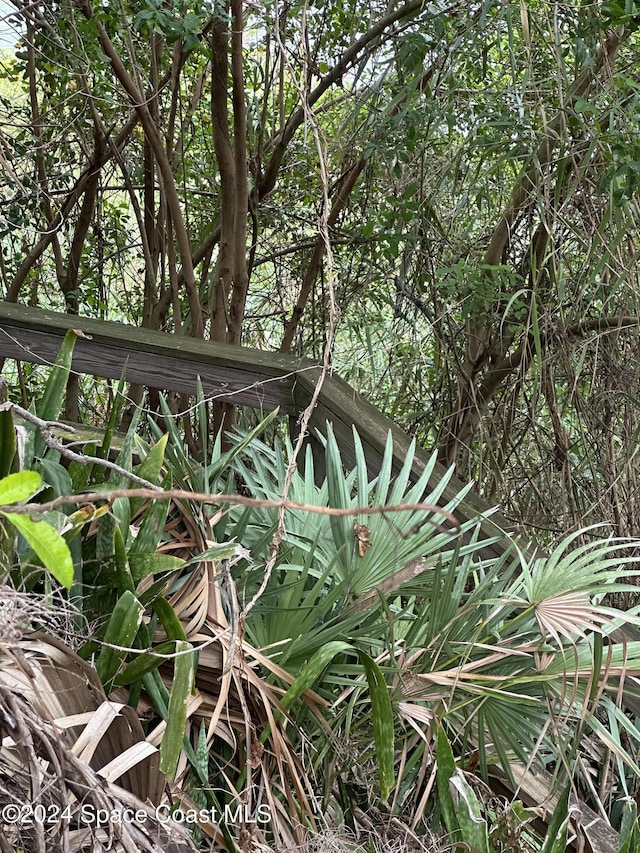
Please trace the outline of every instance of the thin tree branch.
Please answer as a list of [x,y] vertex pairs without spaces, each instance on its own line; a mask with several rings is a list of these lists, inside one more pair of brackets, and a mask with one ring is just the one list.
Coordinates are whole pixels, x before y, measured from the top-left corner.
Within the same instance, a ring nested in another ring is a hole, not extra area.
[[156,486],[139,488],[114,489],[70,495],[64,495],[42,503],[0,505],[0,512],[12,512],[32,515],[42,515],[67,504],[79,505],[113,501],[120,498],[151,500],[189,501],[206,505],[235,505],[256,509],[270,509],[307,512],[334,518],[393,514],[403,512],[422,512],[441,517],[451,526],[450,533],[457,535],[461,532],[461,525],[453,514],[440,506],[428,503],[410,503],[385,506],[372,506],[345,508],[330,507],[301,503],[282,498],[276,499],[258,499],[236,494],[220,493],[215,494],[194,492],[178,489],[162,489]]
[[197,289],[189,239],[181,208],[171,164],[156,123],[153,119],[146,99],[127,70],[107,33],[103,22],[95,17],[89,0],[84,0],[82,7],[83,15],[94,22],[102,50],[111,63],[114,72],[130,99],[139,117],[146,135],[153,150],[162,178],[168,206],[170,211],[181,261],[184,281],[191,314],[191,330],[194,337],[199,338],[203,337],[203,324],[201,307]]
[[95,464],[114,471],[133,482],[152,490],[156,496],[163,492],[162,488],[108,460],[84,454],[78,454],[66,446],[53,436],[51,430],[56,427],[72,434],[76,431],[67,424],[51,421],[45,421],[18,405],[10,402],[0,403],[0,411],[10,411],[22,419],[34,425],[39,431],[46,446],[72,461],[82,465]]

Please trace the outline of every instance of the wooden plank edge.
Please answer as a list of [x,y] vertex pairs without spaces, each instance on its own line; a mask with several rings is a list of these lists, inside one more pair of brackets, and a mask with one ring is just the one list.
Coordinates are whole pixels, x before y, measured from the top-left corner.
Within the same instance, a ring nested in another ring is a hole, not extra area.
[[137,327],[126,324],[73,315],[0,301],[0,329],[6,329],[9,334],[12,328],[44,333],[62,339],[69,329],[77,329],[97,342],[113,346],[174,357],[188,361],[196,361],[214,365],[234,366],[242,370],[252,370],[276,377],[287,375],[293,380],[294,374],[314,366],[309,360],[293,357],[287,355],[224,343],[220,343]]

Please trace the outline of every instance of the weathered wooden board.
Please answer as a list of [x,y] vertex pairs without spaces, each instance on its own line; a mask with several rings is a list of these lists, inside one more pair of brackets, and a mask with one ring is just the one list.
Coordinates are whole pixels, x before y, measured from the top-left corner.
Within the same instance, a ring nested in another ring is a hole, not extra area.
[[78,372],[113,379],[119,378],[125,365],[127,380],[147,386],[192,395],[196,393],[196,384],[198,375],[208,397],[270,411],[279,405],[283,413],[293,413],[295,409],[293,393],[294,376],[298,368],[309,364],[282,355],[147,330],[121,324],[68,315],[0,301],[0,357],[44,364],[53,363],[67,329],[79,329],[87,337],[79,337],[74,348],[73,369]]
[[[616,853],[620,848],[620,836],[607,822],[572,794],[570,798],[571,819],[569,837],[574,833],[578,836],[571,845],[572,850],[589,850],[593,853]],[[529,808],[540,810],[543,828],[545,830],[558,804],[560,796],[559,792],[550,793],[554,790],[552,777],[547,772],[540,770],[534,774],[521,763],[515,761],[510,764],[513,776],[517,784],[518,798]],[[514,795],[501,767],[494,766],[491,770],[493,781],[499,780],[508,796]]]
[[[320,376],[320,369],[309,361],[253,349],[209,342],[115,323],[73,316],[0,301],[0,357],[45,364],[53,363],[67,329],[80,329],[85,337],[79,336],[74,349],[73,369],[79,372],[113,379],[118,378],[126,364],[128,380],[152,387],[192,395],[196,393],[196,378],[200,376],[206,396],[269,411],[279,405],[283,414],[297,415],[307,406]],[[354,465],[353,425],[363,441],[371,475],[378,472],[389,432],[393,436],[395,468],[398,472],[405,461],[411,438],[339,377],[327,376],[311,421],[311,427],[325,433],[327,421],[331,422],[346,466]],[[487,514],[490,507],[470,491],[463,503],[456,508],[456,515],[461,522]],[[494,512],[482,522],[482,532],[488,539],[511,529],[506,519]],[[441,504],[446,504],[464,488],[463,482],[453,476],[445,489]],[[413,461],[413,475],[417,479],[425,469],[430,456],[418,447]],[[509,545],[508,539],[487,548],[487,557],[501,554]],[[442,480],[445,469],[437,463],[432,478],[433,487]]]

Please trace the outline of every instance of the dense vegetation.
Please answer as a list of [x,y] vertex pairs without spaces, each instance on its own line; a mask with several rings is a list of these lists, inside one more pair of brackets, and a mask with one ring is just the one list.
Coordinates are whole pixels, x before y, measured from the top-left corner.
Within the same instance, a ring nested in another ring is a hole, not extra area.
[[[149,1],[133,8],[122,3],[17,5],[24,35],[15,58],[5,55],[2,96],[2,280],[5,298],[132,322],[151,328],[321,357],[324,343],[335,338],[332,360],[340,372],[490,496],[504,502],[513,516],[548,530],[551,536],[589,521],[611,521],[617,535],[633,534],[638,526],[636,475],[637,323],[636,250],[638,123],[636,4],[520,2],[369,4],[195,5]],[[65,409],[69,417],[105,419],[91,387],[71,385]],[[131,388],[128,397],[140,402],[143,389]],[[216,426],[225,413],[209,413]]]
[[[635,574],[628,542],[640,525],[637,443],[639,394],[637,245],[639,152],[638,4],[631,2],[362,3],[122,2],[15,3],[19,44],[2,57],[0,88],[0,277],[3,299],[205,339],[303,354],[332,365],[434,454],[553,550],[548,558],[506,549],[491,557],[475,532],[425,523],[425,511],[340,517],[268,507],[282,497],[325,509],[437,502],[439,494],[388,467],[371,481],[360,447],[356,470],[345,473],[336,443],[328,433],[326,477],[315,483],[310,458],[302,474],[282,423],[255,424],[245,413],[209,400],[166,399],[156,391],[77,376],[69,370],[73,338],[66,339],[57,369],[5,364],[9,400],[37,414],[0,410],[3,568],[11,588],[40,598],[36,621],[94,665],[106,694],[135,708],[147,721],[132,740],[161,743],[158,761],[128,790],[154,802],[148,779],[174,778],[176,798],[212,808],[267,803],[276,817],[260,839],[281,846],[322,821],[363,830],[389,814],[422,836],[429,825],[480,849],[528,849],[530,816],[465,781],[476,770],[485,781],[495,765],[511,778],[515,761],[538,760],[561,785],[567,780],[626,836],[634,816],[620,798],[637,794],[638,735],[632,712],[621,710],[621,685],[637,665],[639,650],[611,638],[626,616],[603,607],[605,593],[629,594],[619,576]],[[113,463],[115,429],[123,431],[116,469],[73,461],[48,439],[46,424],[61,417],[108,429],[85,453]],[[147,485],[245,498],[230,504],[128,495],[133,465]],[[108,489],[110,498],[82,507],[47,501]],[[545,849],[561,849],[567,826],[561,808]],[[60,596],[69,610],[63,631],[44,606]],[[212,828],[217,843],[243,846],[246,837]],[[121,731],[104,753],[132,747]],[[0,692],[10,718],[18,700]],[[7,752],[16,767],[35,759]],[[72,673],[76,657],[54,665]],[[44,504],[46,525],[32,520]],[[59,717],[81,712],[61,704]]]

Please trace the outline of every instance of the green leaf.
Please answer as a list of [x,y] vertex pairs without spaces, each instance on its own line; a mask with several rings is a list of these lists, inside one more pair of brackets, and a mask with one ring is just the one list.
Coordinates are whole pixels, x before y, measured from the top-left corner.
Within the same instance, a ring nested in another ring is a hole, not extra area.
[[42,486],[42,478],[36,471],[21,471],[9,475],[0,480],[0,505],[7,505],[17,503],[21,501],[27,500],[37,493]]
[[128,557],[128,561],[133,579],[136,584],[142,579],[155,574],[172,571],[184,565],[184,561],[182,559],[165,554],[151,553],[137,553],[129,552]]
[[448,783],[456,771],[456,766],[451,746],[441,724],[438,728],[436,746],[437,774],[437,786],[440,809],[445,827],[450,834],[459,829],[459,825],[456,816],[456,811]]
[[[43,395],[36,407],[37,416],[46,421],[54,421],[59,418],[65,396],[66,388],[71,367],[73,352],[77,338],[76,333],[72,330],[68,330],[66,334],[52,370],[47,381]],[[34,455],[38,457],[44,454],[46,446],[40,434],[36,430],[34,445]]]
[[541,853],[563,853],[566,849],[566,843],[569,818],[569,803],[570,785],[567,785],[559,799],[558,803],[549,823],[547,832],[542,846]]
[[[166,500],[155,499],[150,502],[145,510],[144,517],[135,538],[129,548],[129,553],[150,553],[156,551],[164,533],[165,524],[170,502]],[[171,479],[168,475],[163,482],[163,488],[169,488],[171,484]],[[130,504],[134,509],[134,500]]]
[[213,488],[216,480],[222,473],[228,469],[234,459],[240,455],[258,436],[264,433],[267,428],[277,417],[279,413],[279,409],[275,409],[254,428],[241,438],[230,450],[225,453],[216,461],[212,461],[208,475],[210,479],[210,487]]
[[12,468],[14,460],[16,447],[15,427],[13,421],[12,410],[0,411],[0,478],[3,478],[9,474]]
[[319,649],[304,666],[293,683],[281,699],[281,703],[286,711],[299,699],[306,690],[313,688],[328,665],[340,652],[353,651],[352,646],[342,641],[331,641]]
[[117,423],[118,423],[125,403],[125,389],[126,363],[122,371],[110,410],[106,426],[102,443],[96,454],[98,456],[103,459],[107,459],[110,450]]
[[[155,484],[160,474],[164,460],[165,450],[168,438],[168,434],[164,434],[150,450],[140,465],[134,467],[134,471],[138,476]],[[131,515],[134,516],[145,501],[141,498],[131,499]]]
[[141,679],[158,668],[158,666],[164,662],[164,656],[173,654],[175,651],[175,641],[171,641],[157,645],[154,647],[152,652],[138,655],[135,659],[125,666],[124,670],[115,677],[114,682],[114,686],[121,686],[130,685]]
[[153,609],[163,626],[169,640],[175,640],[186,641],[186,637],[184,628],[174,610],[165,598],[159,597],[153,601]]
[[372,658],[363,652],[359,651],[359,658],[365,670],[372,706],[372,714],[374,743],[378,768],[378,777],[382,799],[386,801],[395,784],[394,761],[394,718],[391,700],[387,685],[380,668]]
[[22,535],[50,573],[61,584],[70,590],[74,574],[73,561],[67,543],[54,527],[43,520],[34,520],[28,516],[16,513],[2,513]]
[[620,836],[619,853],[636,853],[640,848],[640,834],[638,825],[637,806],[635,802],[631,799],[627,799],[624,803],[620,831]]
[[[339,448],[331,424],[327,424],[327,441],[325,451],[325,460],[327,475],[327,484],[329,505],[338,508],[346,508],[351,506],[351,502],[345,479],[343,465]],[[335,517],[331,516],[330,523],[333,537],[336,548],[344,553],[347,561],[351,555],[354,547],[353,520],[346,517]]]
[[127,560],[126,550],[124,540],[120,528],[116,527],[114,533],[114,556],[118,587],[119,592],[122,593],[127,590],[135,595],[135,585],[131,570]]
[[38,463],[38,468],[46,485],[52,487],[55,496],[69,496],[73,494],[73,486],[71,478],[66,468],[58,461],[52,458],[43,458]]
[[110,688],[112,681],[127,653],[127,649],[131,648],[141,623],[144,611],[144,607],[132,592],[127,590],[119,597],[109,621],[102,641],[106,644],[111,644],[122,648],[113,648],[104,644],[96,663],[96,668],[107,692]]
[[458,767],[449,780],[449,786],[456,809],[457,818],[463,841],[468,845],[470,849],[479,853],[489,853],[489,845],[487,823],[481,814],[479,802],[475,793],[465,778],[463,772]]
[[170,780],[174,779],[180,754],[183,744],[188,708],[188,701],[192,691],[194,678],[196,656],[190,643],[179,640],[176,644],[176,656],[174,664],[174,672],[169,700],[167,724],[160,748],[160,768]]

